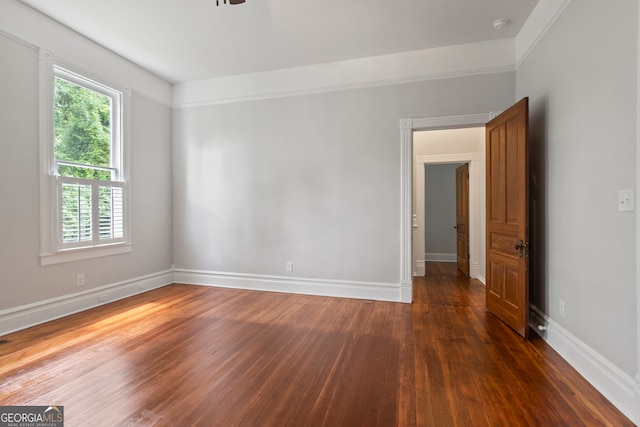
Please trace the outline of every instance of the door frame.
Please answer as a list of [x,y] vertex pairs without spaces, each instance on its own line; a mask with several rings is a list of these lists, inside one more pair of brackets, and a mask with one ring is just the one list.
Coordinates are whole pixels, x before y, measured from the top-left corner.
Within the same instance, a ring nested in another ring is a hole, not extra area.
[[426,242],[424,238],[425,220],[425,208],[426,200],[424,192],[424,168],[428,165],[469,163],[469,238],[470,260],[470,277],[478,279],[484,283],[486,282],[482,273],[481,264],[482,242],[481,233],[482,228],[480,222],[482,209],[481,184],[482,177],[481,172],[481,158],[480,153],[472,152],[470,153],[458,153],[439,155],[420,155],[415,158],[415,210],[415,221],[418,227],[414,228],[418,234],[422,233],[422,239],[413,239],[413,245],[412,262],[414,266],[414,270],[418,276],[424,275],[424,258]]
[[449,129],[482,126],[501,113],[495,111],[486,113],[465,115],[415,118],[403,118],[399,120],[401,152],[401,165],[400,220],[400,296],[402,302],[411,303],[412,299],[413,269],[412,238],[413,220],[412,216],[413,192],[413,131]]

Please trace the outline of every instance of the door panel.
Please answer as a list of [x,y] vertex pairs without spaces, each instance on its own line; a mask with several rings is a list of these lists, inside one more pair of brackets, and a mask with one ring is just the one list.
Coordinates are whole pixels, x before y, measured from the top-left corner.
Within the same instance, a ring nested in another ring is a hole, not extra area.
[[528,98],[524,99],[491,121],[486,125],[487,173],[487,278],[486,308],[525,338],[528,333],[529,280],[528,273],[529,229],[528,225],[529,215],[528,104]]
[[459,271],[468,276],[470,272],[469,257],[469,164],[465,163],[456,169],[456,237],[457,267]]

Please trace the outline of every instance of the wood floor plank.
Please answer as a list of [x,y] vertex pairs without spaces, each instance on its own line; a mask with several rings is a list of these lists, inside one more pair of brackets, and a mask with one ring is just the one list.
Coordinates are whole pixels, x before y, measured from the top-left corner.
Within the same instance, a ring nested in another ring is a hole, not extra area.
[[[521,338],[483,308],[484,289],[482,285],[457,273],[454,264],[438,263],[427,263],[427,276],[414,280],[414,296],[422,304],[413,304],[414,345],[416,360],[417,419],[428,425],[516,426],[633,425],[535,334],[528,341]],[[429,400],[421,398],[419,390],[426,390]]]
[[7,343],[0,345],[0,405],[65,405],[66,426],[484,426],[628,425],[632,424],[534,333],[529,341],[523,340],[484,309],[484,286],[457,273],[450,263],[427,263],[427,276],[415,280],[413,305],[181,285],[172,285],[2,337]]
[[64,404],[67,425],[376,425],[416,424],[409,419],[415,412],[415,402],[401,392],[400,379],[413,383],[412,371],[401,370],[401,364],[410,365],[414,357],[411,342],[411,306],[399,304],[219,289],[175,285],[146,294],[154,303],[136,297],[87,312],[85,318],[74,316],[6,337],[12,346],[0,349],[3,363],[0,404],[20,404],[44,399]]

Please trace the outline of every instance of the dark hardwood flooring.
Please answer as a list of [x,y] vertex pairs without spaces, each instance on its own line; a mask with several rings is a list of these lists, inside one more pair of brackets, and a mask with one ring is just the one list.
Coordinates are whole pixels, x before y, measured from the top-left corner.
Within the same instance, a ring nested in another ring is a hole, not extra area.
[[415,279],[413,305],[203,287],[176,284],[2,337],[8,343],[0,344],[0,405],[64,405],[66,426],[521,426],[633,425],[537,336],[526,342],[484,310],[484,286],[457,273],[453,264],[429,263],[427,277]]
[[411,424],[414,418],[413,383],[413,350],[411,336],[411,309],[409,305],[181,285],[172,285],[4,337],[9,343],[0,346],[0,405],[64,405],[67,426],[301,426],[385,426]]
[[424,278],[415,278],[414,284],[413,325],[416,373],[417,424],[423,426],[629,426],[634,425],[597,391],[535,333],[531,331],[529,340],[525,340],[484,309],[484,285],[457,272],[454,263],[427,263],[427,272]]

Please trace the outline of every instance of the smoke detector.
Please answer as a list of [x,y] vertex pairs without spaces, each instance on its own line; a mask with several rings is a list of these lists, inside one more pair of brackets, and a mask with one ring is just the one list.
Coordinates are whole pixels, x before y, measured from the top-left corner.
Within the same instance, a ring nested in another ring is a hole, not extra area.
[[506,26],[508,22],[508,20],[504,18],[498,18],[500,19],[496,19],[493,23],[493,25],[496,30],[500,30]]

